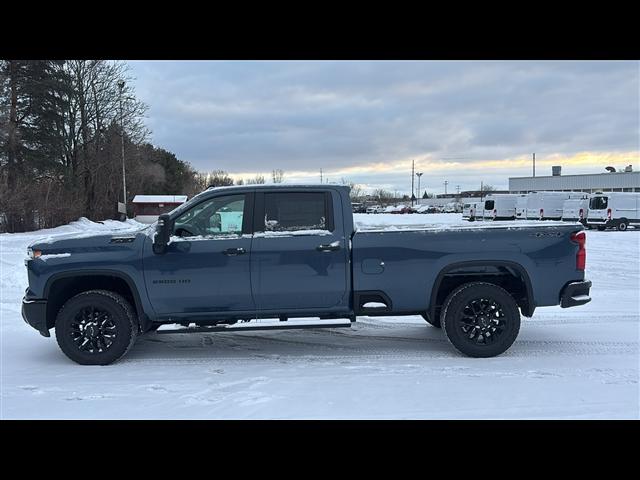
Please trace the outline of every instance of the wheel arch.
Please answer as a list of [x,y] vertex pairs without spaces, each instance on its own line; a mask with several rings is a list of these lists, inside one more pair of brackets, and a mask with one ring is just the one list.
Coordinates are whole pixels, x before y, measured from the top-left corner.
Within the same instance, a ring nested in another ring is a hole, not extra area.
[[[521,281],[524,288],[523,295],[515,299],[524,316],[531,317],[535,310],[535,305],[531,280],[525,268],[517,262],[501,260],[478,260],[457,262],[443,267],[437,275],[433,285],[429,302],[428,312],[431,318],[436,318],[438,310],[449,293],[459,285],[473,281],[483,281],[501,286],[511,293],[510,289],[495,281],[495,277],[504,277],[510,275]],[[455,275],[460,276],[459,280],[454,281],[447,285],[446,279]]]
[[47,281],[44,288],[44,296],[47,300],[46,324],[48,329],[54,327],[57,313],[64,303],[70,298],[81,292],[96,289],[110,290],[122,294],[132,305],[137,316],[139,330],[144,331],[150,326],[151,322],[147,316],[141,302],[140,294],[133,279],[128,275],[120,271],[100,269],[102,270],[77,270],[61,272],[51,276]]

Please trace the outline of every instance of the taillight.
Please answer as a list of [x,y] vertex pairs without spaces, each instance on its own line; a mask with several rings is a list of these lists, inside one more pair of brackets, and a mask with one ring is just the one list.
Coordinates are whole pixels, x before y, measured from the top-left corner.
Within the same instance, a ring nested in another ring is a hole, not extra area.
[[610,207],[607,211],[607,219],[610,220],[611,220],[612,211]]
[[495,208],[493,211],[493,217],[495,218],[497,214],[497,210]]
[[584,210],[581,208],[579,211],[579,218],[582,219],[583,219],[584,214]]
[[572,234],[570,238],[573,242],[577,243],[579,247],[578,251],[576,255],[576,269],[584,271],[586,266],[586,251],[585,246],[586,240],[586,236],[584,231],[580,231]]
[[544,211],[541,207],[539,214],[539,215],[542,220],[543,217],[543,213]]

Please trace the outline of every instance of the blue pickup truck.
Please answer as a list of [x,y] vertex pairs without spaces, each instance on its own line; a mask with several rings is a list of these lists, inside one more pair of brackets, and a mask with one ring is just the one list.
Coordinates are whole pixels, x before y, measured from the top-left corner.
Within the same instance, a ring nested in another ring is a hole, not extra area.
[[254,185],[210,188],[168,214],[161,215],[157,223],[133,233],[65,236],[37,241],[29,246],[26,263],[29,282],[21,309],[26,322],[48,338],[53,327],[61,350],[71,359],[81,364],[110,364],[125,355],[138,336],[149,332],[168,333],[286,328],[350,326],[358,315],[422,315],[429,324],[442,329],[456,350],[473,357],[490,357],[503,353],[513,344],[519,331],[521,315],[531,317],[536,307],[558,305],[569,307],[589,303],[591,282],[585,279],[585,234],[581,224],[509,225],[396,228],[355,229],[348,187],[329,185]]

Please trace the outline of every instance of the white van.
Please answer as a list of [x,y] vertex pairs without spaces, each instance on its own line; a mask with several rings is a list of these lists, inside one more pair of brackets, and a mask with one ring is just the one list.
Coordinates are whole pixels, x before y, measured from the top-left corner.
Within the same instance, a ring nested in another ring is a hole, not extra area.
[[573,198],[579,198],[584,194],[581,192],[548,192],[531,192],[527,199],[526,218],[530,220],[561,220],[563,212],[563,207],[564,201]]
[[579,222],[586,226],[587,224],[587,217],[589,208],[589,194],[585,193],[579,198],[572,198],[565,200],[563,205],[562,220],[569,222]]
[[620,231],[625,231],[629,225],[636,227],[640,227],[640,193],[628,192],[599,192],[592,195],[590,199],[587,221],[588,226],[595,227],[599,230],[604,230],[607,228],[615,228]]
[[515,216],[515,220],[525,220],[527,215],[527,206],[528,194],[519,194],[516,199]]
[[483,204],[483,215],[485,219],[496,220],[513,220],[517,217],[515,215],[516,203],[518,196],[514,194],[489,194]]
[[462,218],[470,221],[475,221],[478,209],[478,207],[483,204],[477,202],[467,203],[463,204]]

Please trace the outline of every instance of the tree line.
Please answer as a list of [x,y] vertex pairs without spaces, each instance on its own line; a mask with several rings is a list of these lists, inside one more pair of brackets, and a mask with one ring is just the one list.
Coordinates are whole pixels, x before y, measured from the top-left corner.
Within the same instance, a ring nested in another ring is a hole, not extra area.
[[156,194],[193,194],[198,190],[197,172],[186,162],[180,160],[171,152],[154,146],[148,141],[150,133],[143,122],[148,106],[136,97],[132,81],[126,63],[100,60],[71,60],[41,61],[0,60],[0,229],[11,233],[58,226],[83,216],[95,221],[117,217],[117,202],[123,200],[122,163],[122,148],[124,151],[128,204],[135,193]]

